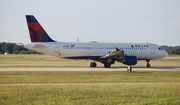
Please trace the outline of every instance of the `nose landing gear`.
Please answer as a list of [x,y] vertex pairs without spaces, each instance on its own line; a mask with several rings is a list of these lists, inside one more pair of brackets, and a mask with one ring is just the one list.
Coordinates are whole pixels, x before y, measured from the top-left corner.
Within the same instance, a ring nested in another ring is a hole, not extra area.
[[147,65],[146,66],[147,68],[151,68],[151,64],[148,62],[150,62],[149,58],[147,61],[146,59]]

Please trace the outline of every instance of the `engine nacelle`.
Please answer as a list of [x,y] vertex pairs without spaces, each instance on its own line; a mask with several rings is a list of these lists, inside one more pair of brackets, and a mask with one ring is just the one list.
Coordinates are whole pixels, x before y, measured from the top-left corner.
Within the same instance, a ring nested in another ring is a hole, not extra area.
[[136,65],[138,61],[137,57],[135,56],[124,56],[124,60],[123,64],[130,65]]
[[136,65],[138,61],[137,57],[135,56],[124,56],[124,58],[120,60],[116,60],[119,62],[122,62],[123,64],[130,65]]

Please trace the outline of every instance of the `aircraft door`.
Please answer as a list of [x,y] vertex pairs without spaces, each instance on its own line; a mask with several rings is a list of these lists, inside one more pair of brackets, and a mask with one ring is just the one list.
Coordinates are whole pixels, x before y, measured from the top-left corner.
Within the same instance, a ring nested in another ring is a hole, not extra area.
[[55,48],[54,53],[60,53],[60,48],[59,43],[55,43],[54,46],[55,44]]
[[155,54],[155,46],[154,45],[150,45],[151,49],[151,54]]

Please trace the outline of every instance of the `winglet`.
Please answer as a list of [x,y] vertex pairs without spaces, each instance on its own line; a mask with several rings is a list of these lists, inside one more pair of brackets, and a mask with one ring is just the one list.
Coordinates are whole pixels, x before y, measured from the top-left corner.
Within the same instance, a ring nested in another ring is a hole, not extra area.
[[31,42],[56,42],[50,38],[48,34],[47,34],[43,28],[36,19],[33,15],[26,15],[26,18],[28,27],[31,40]]

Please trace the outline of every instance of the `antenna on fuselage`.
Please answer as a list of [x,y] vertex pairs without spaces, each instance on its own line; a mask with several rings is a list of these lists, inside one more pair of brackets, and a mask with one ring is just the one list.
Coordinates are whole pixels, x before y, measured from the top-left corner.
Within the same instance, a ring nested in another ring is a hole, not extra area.
[[77,42],[79,42],[79,38],[77,38]]

